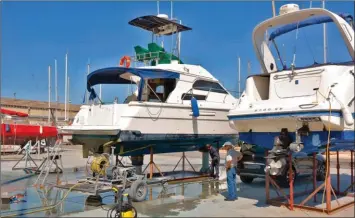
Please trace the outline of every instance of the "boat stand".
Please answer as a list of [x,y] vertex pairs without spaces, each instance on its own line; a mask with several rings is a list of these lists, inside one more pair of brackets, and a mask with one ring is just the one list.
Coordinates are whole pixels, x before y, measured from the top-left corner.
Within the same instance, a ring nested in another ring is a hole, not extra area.
[[150,169],[150,177],[148,178],[152,179],[153,178],[154,166],[157,169],[161,176],[164,176],[160,169],[159,168],[155,163],[153,159],[153,147],[150,147],[150,161],[143,171],[143,173],[145,172],[149,165]]
[[[331,183],[330,167],[329,167],[326,179],[321,185],[317,187],[316,174],[317,168],[316,153],[313,153],[313,189],[311,192],[306,190],[306,191],[299,193],[294,193],[292,167],[292,155],[289,155],[288,159],[290,168],[289,169],[290,186],[288,195],[278,186],[274,179],[270,177],[270,175],[266,174],[265,186],[266,192],[266,203],[273,205],[280,206],[285,206],[291,210],[295,208],[331,214],[347,207],[354,206],[355,201],[354,199],[349,202],[341,204],[336,197],[343,196],[347,196],[354,197],[354,193],[348,193],[349,189],[354,190],[354,161],[353,157],[354,151],[351,151],[351,184],[342,193],[340,190],[340,176],[339,151],[337,151],[337,190],[334,190]],[[307,206],[306,204],[312,197],[314,202],[317,202],[317,193],[322,193],[325,191],[326,195],[325,200],[326,208],[322,208],[314,206]],[[276,191],[278,197],[271,199],[269,187],[271,182]],[[294,203],[294,197],[298,197],[303,196],[309,194],[301,203],[297,204]],[[331,206],[331,195],[332,193],[337,202],[338,206],[334,207]],[[326,153],[327,158],[326,159],[328,166],[330,166],[330,155],[328,150]],[[279,195],[281,191],[282,196]]]
[[[21,159],[15,163],[15,164],[12,168],[12,170],[25,170],[26,174],[27,173],[30,171],[34,171],[38,169],[38,167],[36,163],[31,156],[31,141],[28,141],[26,145],[24,146],[23,151],[25,151],[25,152]],[[16,167],[21,161],[25,160],[25,167]],[[31,163],[33,163],[35,167],[33,167],[32,168]],[[31,166],[29,167],[28,168],[28,163]]]
[[182,161],[182,172],[185,173],[185,160],[186,160],[192,169],[194,173],[195,172],[196,174],[196,171],[193,166],[188,159],[185,154],[185,152],[183,152],[182,156],[175,166],[172,172],[175,172],[175,170],[181,161]]

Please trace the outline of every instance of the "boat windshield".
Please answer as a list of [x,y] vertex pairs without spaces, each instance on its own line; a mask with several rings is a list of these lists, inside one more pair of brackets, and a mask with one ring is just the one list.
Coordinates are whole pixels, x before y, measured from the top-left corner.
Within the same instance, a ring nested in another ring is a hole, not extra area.
[[[146,68],[135,68],[113,67],[111,68],[106,68],[95,71],[88,75],[87,80],[87,89],[90,94],[89,100],[98,99],[100,103],[104,103],[97,94],[97,88],[96,90],[92,87],[99,84],[109,84],[114,85],[121,84],[125,84],[122,88],[128,87],[128,96],[126,96],[119,98],[124,99],[123,103],[128,103],[131,101],[145,101],[166,102],[170,94],[175,88],[177,80],[181,74],[170,71],[158,69]],[[111,89],[112,85],[110,88],[111,93],[127,93],[127,92],[115,89]],[[118,98],[116,97],[113,102],[120,103]],[[105,86],[105,92],[108,91]]]
[[[325,17],[317,16],[319,17],[313,17],[297,23],[276,27],[270,28],[266,31],[270,35],[266,36],[268,38],[269,48],[276,61],[278,71],[285,70],[291,70],[293,65],[295,69],[306,68],[319,65],[328,64],[352,64],[354,63],[340,32],[335,24],[328,19],[324,19]],[[324,46],[323,34],[323,26],[326,22],[326,32],[325,36],[326,40],[326,46]]]

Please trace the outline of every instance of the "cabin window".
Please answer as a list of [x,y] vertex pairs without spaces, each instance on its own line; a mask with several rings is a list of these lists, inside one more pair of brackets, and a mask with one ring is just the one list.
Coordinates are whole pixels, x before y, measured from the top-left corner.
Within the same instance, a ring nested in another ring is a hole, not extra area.
[[193,89],[198,90],[214,92],[219,93],[226,94],[228,93],[219,83],[215,82],[201,80],[197,80],[193,85]]
[[171,92],[175,89],[176,85],[176,79],[149,79],[148,82],[148,93],[149,93],[148,97],[148,101],[153,102],[166,102]]
[[184,93],[183,95],[182,93],[181,99],[184,100],[191,100],[192,96],[195,97],[196,100],[206,100],[206,97],[208,96],[200,95],[195,95],[195,94],[193,95],[189,93]]

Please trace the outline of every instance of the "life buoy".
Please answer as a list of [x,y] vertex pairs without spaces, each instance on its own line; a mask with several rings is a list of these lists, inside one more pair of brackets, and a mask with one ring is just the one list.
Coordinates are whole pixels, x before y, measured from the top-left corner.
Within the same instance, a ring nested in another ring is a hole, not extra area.
[[131,59],[129,56],[123,56],[120,60],[120,61],[119,65],[122,66],[124,65],[125,62],[125,67],[128,67],[126,68],[130,67]]

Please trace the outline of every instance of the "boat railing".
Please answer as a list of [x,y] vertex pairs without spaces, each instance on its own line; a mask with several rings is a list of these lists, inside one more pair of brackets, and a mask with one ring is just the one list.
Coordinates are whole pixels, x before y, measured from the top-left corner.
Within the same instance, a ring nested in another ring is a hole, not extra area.
[[144,66],[154,66],[158,64],[169,64],[173,62],[171,61],[175,61],[178,63],[182,63],[182,62],[179,58],[172,54],[168,53],[164,51],[157,51],[155,52],[151,52],[137,53],[134,55],[130,56],[131,62],[134,64],[131,64],[135,67]]

